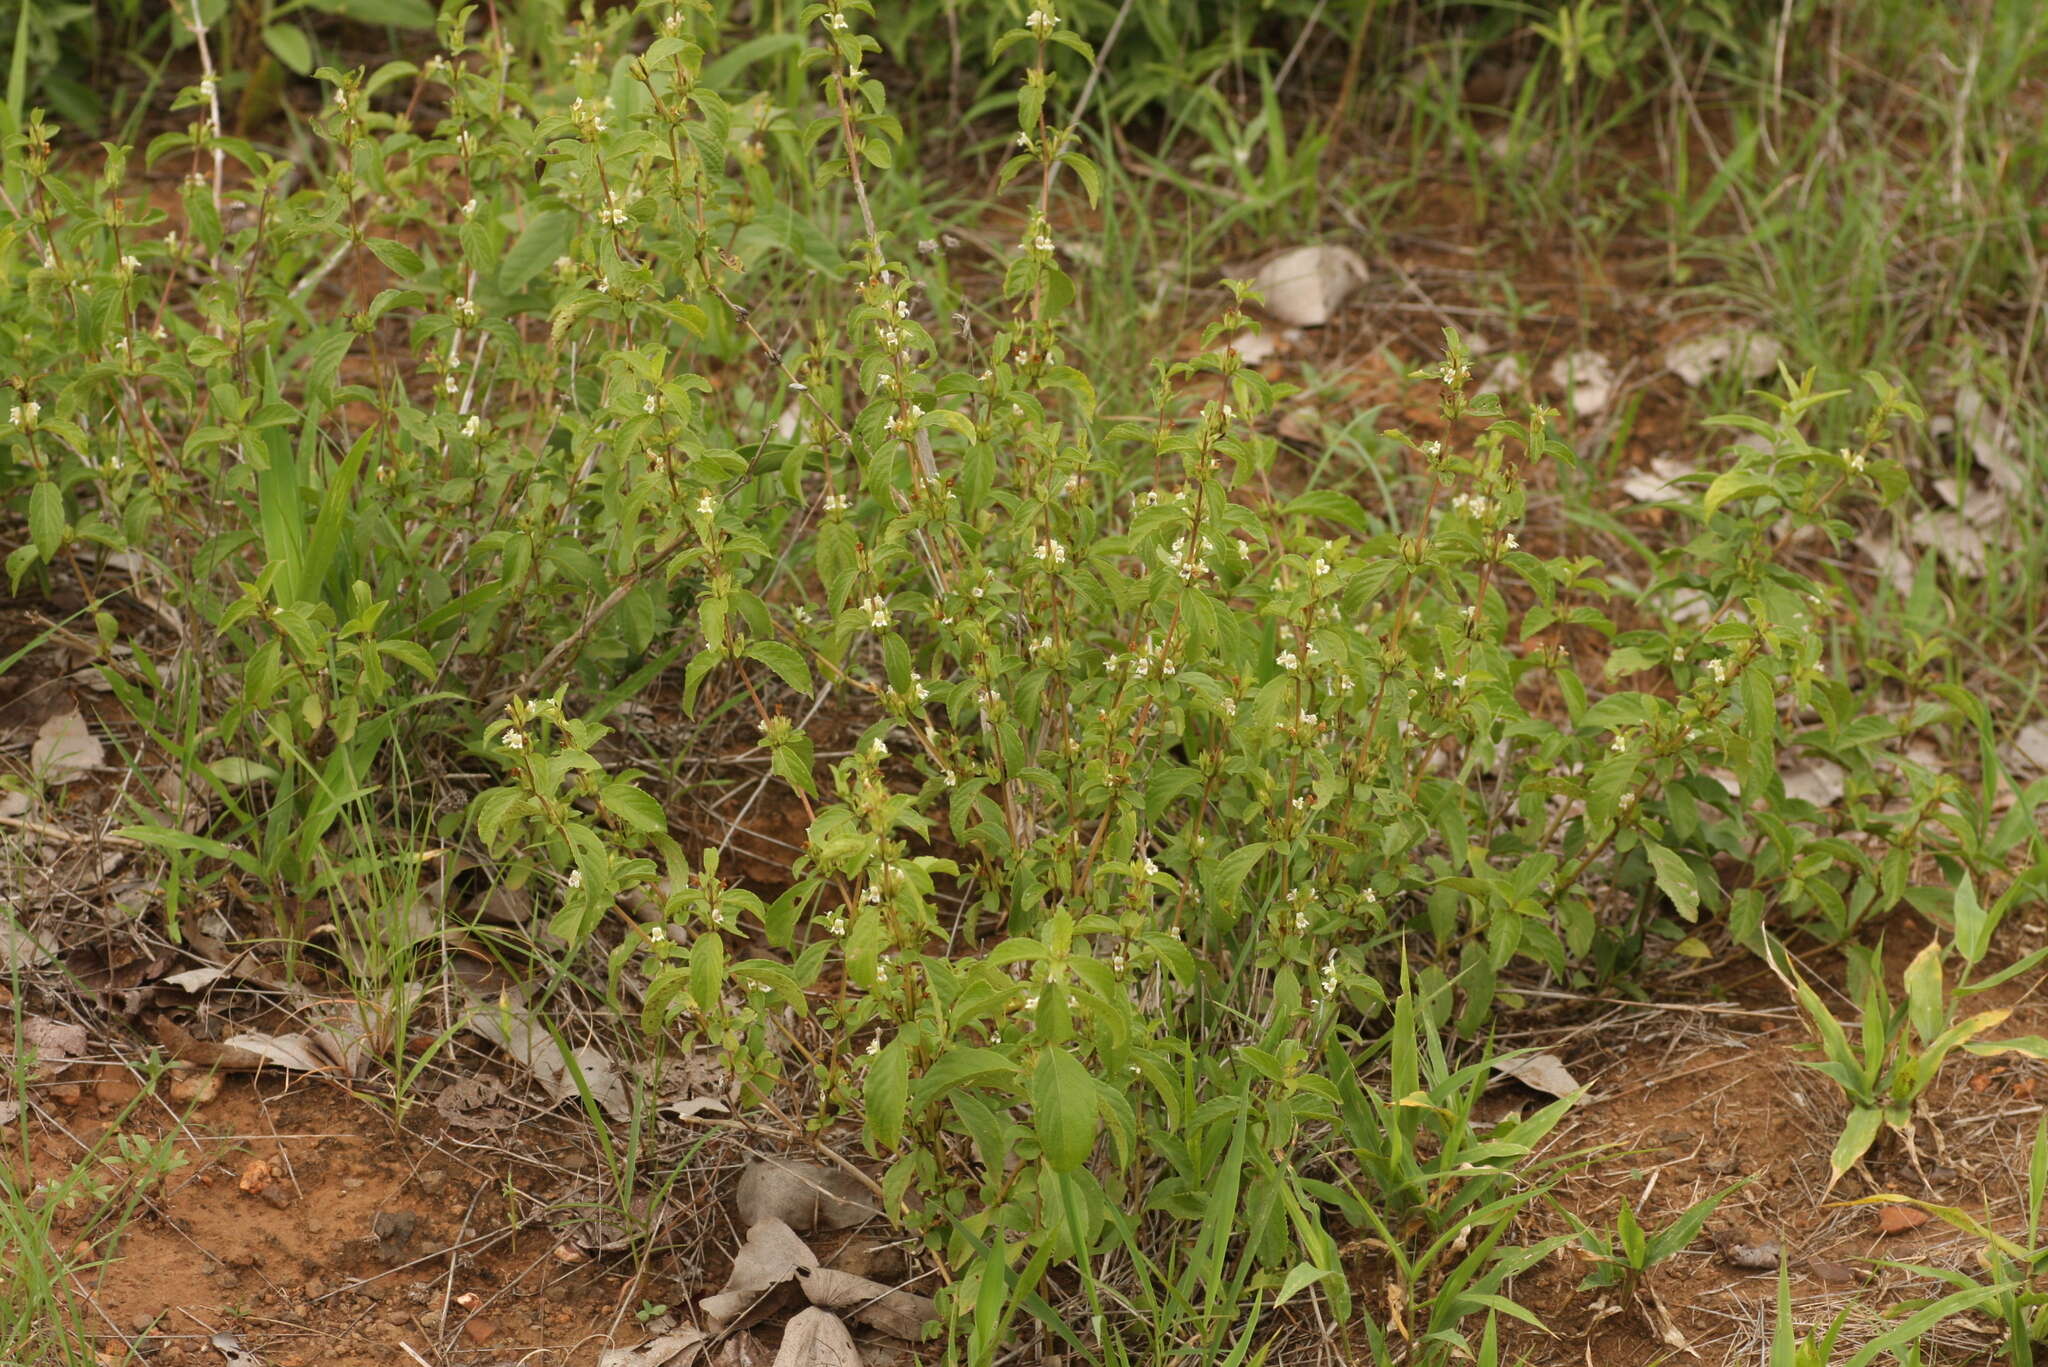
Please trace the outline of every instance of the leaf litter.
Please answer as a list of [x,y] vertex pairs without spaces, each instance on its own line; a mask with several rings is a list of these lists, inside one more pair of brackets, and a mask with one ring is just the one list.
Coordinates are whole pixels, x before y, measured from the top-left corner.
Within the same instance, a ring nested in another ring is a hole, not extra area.
[[54,715],[43,722],[31,747],[30,768],[44,783],[52,785],[69,784],[104,767],[104,746],[93,734],[81,713],[75,708]]

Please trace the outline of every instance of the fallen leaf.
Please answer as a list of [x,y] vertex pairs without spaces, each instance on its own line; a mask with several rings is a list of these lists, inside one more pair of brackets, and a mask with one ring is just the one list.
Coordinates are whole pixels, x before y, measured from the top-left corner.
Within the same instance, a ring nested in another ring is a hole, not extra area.
[[0,1099],[0,1126],[9,1125],[19,1118],[23,1109],[22,1104],[18,1101]]
[[1785,769],[1781,775],[1787,797],[1823,808],[1830,807],[1842,797],[1845,791],[1845,772],[1840,765],[1824,759],[1811,759]]
[[1922,512],[1906,523],[1905,531],[1910,540],[1937,553],[1958,573],[1971,578],[1982,578],[1988,566],[1989,543],[1981,531],[1956,512],[1944,510]]
[[[2036,721],[2020,729],[2013,738],[2013,751],[2037,770],[2048,771],[2048,721]],[[0,955],[5,953],[5,926],[0,924]]]
[[830,1309],[848,1309],[857,1320],[883,1332],[914,1342],[921,1340],[926,1325],[937,1319],[937,1306],[931,1299],[895,1288],[850,1273],[828,1268],[798,1268],[797,1280],[813,1305]]
[[464,1022],[532,1072],[553,1101],[579,1100],[586,1091],[608,1118],[622,1122],[632,1120],[633,1108],[629,1088],[611,1060],[594,1045],[580,1045],[565,1053],[555,1037],[525,1009],[523,997],[516,988],[506,988],[495,1001],[472,997],[475,1009]]
[[39,729],[30,751],[30,768],[45,783],[55,785],[68,784],[102,767],[104,747],[92,733],[81,713],[75,709],[49,717]]
[[56,949],[35,932],[27,928],[19,919],[11,906],[0,905],[0,970],[27,969],[37,967],[56,957]]
[[197,994],[204,988],[226,976],[226,969],[216,966],[207,966],[165,976],[161,982],[190,994]]
[[1503,395],[1519,395],[1525,386],[1528,376],[1527,368],[1519,356],[1511,354],[1501,360],[1493,369],[1481,385],[1481,392],[1490,392]]
[[11,788],[0,791],[0,818],[15,818],[24,815],[29,809],[32,801],[29,794],[19,789]]
[[21,1018],[18,1035],[12,1047],[32,1052],[35,1057],[38,1073],[45,1076],[60,1072],[72,1061],[84,1056],[89,1046],[89,1034],[84,1026],[57,1021],[40,1015],[26,1015]]
[[599,1357],[599,1367],[679,1367],[691,1360],[708,1340],[703,1332],[693,1329],[659,1336],[634,1347],[603,1350]]
[[1572,413],[1580,419],[1593,418],[1605,411],[1612,401],[1616,387],[1616,374],[1612,365],[1602,353],[1583,349],[1560,358],[1552,365],[1549,374],[1552,383],[1567,391]]
[[722,1292],[700,1301],[700,1308],[717,1329],[737,1319],[767,1293],[796,1278],[799,1268],[816,1268],[817,1258],[787,1223],[770,1216],[751,1225]]
[[1890,1236],[1902,1234],[1925,1224],[1931,1219],[1927,1212],[1914,1207],[1894,1204],[1881,1207],[1877,1213],[1877,1231],[1880,1236]]
[[657,1108],[660,1114],[674,1120],[686,1120],[702,1115],[722,1115],[730,1113],[726,1102],[714,1097],[697,1096],[662,1101]]
[[861,1358],[846,1327],[837,1317],[822,1309],[810,1308],[793,1317],[785,1328],[773,1367],[862,1367]]
[[1918,565],[1918,559],[1891,542],[1876,535],[1864,535],[1856,538],[1855,544],[1872,562],[1880,574],[1901,594],[1909,594],[1914,587]]
[[244,1348],[238,1336],[225,1333],[212,1335],[209,1341],[212,1347],[223,1355],[227,1367],[267,1367],[265,1360],[260,1354]]
[[1753,329],[1736,327],[1711,332],[1676,343],[1665,349],[1663,364],[1690,387],[1698,387],[1716,374],[1731,373],[1752,381],[1764,378],[1774,371],[1783,355],[1783,348],[1774,338]]
[[1278,352],[1277,343],[1265,333],[1248,330],[1228,339],[1226,345],[1229,349],[1235,351],[1244,364],[1256,367],[1273,358]]
[[749,1163],[741,1174],[734,1200],[741,1224],[751,1227],[764,1219],[779,1219],[796,1232],[843,1229],[858,1225],[881,1214],[863,1184],[843,1170],[791,1159],[771,1158]]
[[2004,417],[1992,409],[1981,392],[1972,386],[1966,385],[1958,389],[1954,401],[1955,431],[1979,468],[1983,470],[1993,485],[2011,496],[2021,494],[2027,489],[2029,471],[2023,459],[2018,438]]
[[1854,1284],[1862,1279],[1862,1273],[1856,1266],[1843,1262],[1824,1259],[1810,1258],[1805,1261],[1805,1268],[1818,1279],[1829,1284],[1842,1285]]
[[1493,1065],[1495,1072],[1536,1090],[1560,1098],[1572,1095],[1582,1090],[1581,1085],[1554,1054],[1544,1053],[1532,1056],[1519,1055],[1495,1059]]
[[1621,481],[1621,490],[1637,503],[1650,503],[1685,498],[1684,491],[1675,487],[1678,480],[1695,473],[1694,468],[1669,456],[1659,456],[1652,459],[1647,470],[1632,472]]
[[726,1334],[710,1360],[710,1367],[771,1367],[773,1357],[755,1334],[744,1329]]
[[1727,1231],[1717,1241],[1719,1252],[1723,1260],[1735,1268],[1751,1271],[1774,1271],[1778,1266],[1784,1249],[1778,1240],[1762,1236],[1755,1231]]
[[505,1089],[496,1079],[480,1074],[470,1074],[445,1087],[434,1101],[435,1109],[449,1125],[478,1130],[494,1130],[510,1128],[520,1121],[520,1113],[509,1104]]
[[1282,321],[1299,327],[1319,327],[1327,323],[1343,300],[1370,276],[1365,261],[1350,248],[1330,245],[1314,245],[1288,249],[1270,259],[1256,271],[1252,281],[1262,296],[1266,310]]

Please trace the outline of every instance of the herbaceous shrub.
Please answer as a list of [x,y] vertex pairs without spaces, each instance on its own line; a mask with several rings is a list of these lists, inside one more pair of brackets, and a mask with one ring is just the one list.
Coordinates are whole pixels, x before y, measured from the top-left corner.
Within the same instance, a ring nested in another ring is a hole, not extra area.
[[[1786,376],[1720,474],[1673,505],[1687,532],[1640,587],[1535,542],[1528,497],[1572,460],[1545,409],[1510,416],[1475,387],[1460,338],[1414,377],[1440,394],[1440,426],[1374,447],[1407,496],[1386,507],[1289,481],[1269,423],[1289,394],[1224,343],[1253,324],[1234,285],[1193,357],[1123,372],[1082,365],[1067,338],[1086,296],[1059,256],[1056,223],[1103,190],[1047,56],[1090,49],[1048,5],[999,40],[1025,57],[1004,184],[1021,225],[999,270],[948,269],[943,245],[894,233],[911,147],[876,76],[868,6],[806,7],[799,96],[769,99],[692,5],[621,6],[594,21],[552,70],[466,7],[443,16],[440,56],[323,76],[318,154],[305,169],[224,133],[214,82],[193,86],[143,161],[185,171],[175,211],[149,206],[113,147],[97,180],[62,173],[40,116],[8,146],[0,316],[12,362],[3,491],[24,535],[6,562],[17,589],[82,597],[119,699],[216,805],[214,827],[134,826],[171,859],[170,893],[234,867],[247,885],[303,886],[342,811],[420,803],[405,775],[494,773],[443,837],[472,837],[506,882],[535,895],[569,956],[598,951],[646,1029],[721,1045],[757,1100],[799,1084],[821,1099],[813,1123],[858,1115],[896,1212],[929,1232],[978,1355],[1056,1257],[1190,1304],[1227,1261],[1238,1289],[1350,1302],[1334,1230],[1393,1199],[1312,1169],[1376,1111],[1353,1067],[1402,995],[1388,1052],[1416,1073],[1417,1030],[1478,1034],[1517,982],[1608,983],[1653,951],[1806,926],[1836,937],[1903,901],[1945,915],[1939,865],[1997,863],[2024,839],[1986,798],[1898,756],[1905,735],[1983,722],[1980,703],[1913,677],[1903,713],[1823,667],[1835,592],[1791,558],[1803,533],[1838,538],[1844,501],[1903,485],[1884,447],[1913,405],[1875,376],[1865,402]],[[675,837],[657,778],[619,766],[602,715],[666,675],[692,714],[744,718],[808,828],[784,893],[763,898]],[[820,763],[804,705],[826,687],[870,721],[850,755]],[[1845,796],[1825,810],[1785,794],[1780,756],[1823,752],[1846,770]],[[1422,1303],[1478,1266],[1403,1283],[1417,1322],[1451,1345],[1472,1302]],[[1822,451],[1803,435],[1816,405],[1864,402],[1859,444]],[[1478,1260],[1504,1276],[1516,1201],[1487,1186]],[[1473,1079],[1431,1048],[1443,1115],[1469,1116]],[[1150,1229],[1209,1229],[1189,1263],[1149,1262]],[[1437,1269],[1443,1232],[1403,1218],[1404,1269]],[[146,591],[181,625],[175,647],[128,629]],[[789,1015],[812,1017],[830,1048],[788,1048]],[[1365,1170],[1411,1173],[1405,1150]]]

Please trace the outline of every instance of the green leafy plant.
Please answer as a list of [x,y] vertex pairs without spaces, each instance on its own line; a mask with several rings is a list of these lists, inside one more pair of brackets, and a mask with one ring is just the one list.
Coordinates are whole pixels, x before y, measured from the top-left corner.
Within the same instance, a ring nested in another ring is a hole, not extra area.
[[1915,955],[1902,976],[1903,997],[1895,1002],[1885,988],[1881,951],[1850,945],[1847,951],[1861,1009],[1857,1043],[1812,987],[1793,968],[1782,946],[1772,944],[1770,964],[1794,994],[1815,1033],[1823,1058],[1806,1063],[1838,1084],[1851,1108],[1830,1158],[1830,1188],[1863,1157],[1885,1127],[1898,1134],[1917,1165],[1913,1126],[1915,1104],[1935,1081],[1945,1060],[1959,1047],[1980,1055],[2013,1052],[2048,1058],[2048,1042],[2035,1037],[1988,1042],[1977,1038],[2003,1023],[2011,1011],[1998,1008],[1955,1020],[1955,999],[1945,991],[1943,965],[1947,950],[1937,938]]

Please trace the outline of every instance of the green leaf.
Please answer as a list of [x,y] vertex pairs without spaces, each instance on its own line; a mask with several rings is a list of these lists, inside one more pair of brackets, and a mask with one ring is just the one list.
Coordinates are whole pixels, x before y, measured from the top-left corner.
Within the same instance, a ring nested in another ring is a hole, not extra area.
[[267,47],[291,71],[300,76],[310,75],[313,67],[313,55],[310,42],[302,29],[286,24],[272,24],[263,29],[262,36]]
[[424,0],[312,0],[311,8],[368,24],[424,29],[433,27],[436,10]]
[[1662,845],[1646,840],[1644,845],[1658,885],[1684,920],[1691,922],[1698,920],[1700,893],[1696,873],[1683,857]]
[[566,253],[573,239],[577,221],[575,214],[559,210],[539,213],[532,217],[505,254],[499,268],[498,285],[507,294],[520,294],[533,279]]
[[864,1083],[864,1107],[867,1133],[874,1147],[879,1150],[892,1150],[900,1143],[907,1121],[909,1086],[908,1057],[900,1036],[872,1058],[868,1065]]
[[1047,1049],[1040,1059],[1033,1077],[1034,1125],[1045,1160],[1055,1172],[1071,1172],[1084,1164],[1093,1149],[1099,1116],[1099,1102],[1093,1077],[1073,1055],[1058,1047]]
[[614,780],[605,784],[601,791],[601,801],[607,811],[621,820],[631,829],[642,834],[666,832],[668,825],[665,811],[654,797],[625,780]]
[[1855,1166],[1875,1141],[1882,1121],[1881,1113],[1876,1107],[1858,1106],[1852,1109],[1830,1157],[1831,1178],[1830,1187]]
[[55,481],[43,480],[33,486],[28,503],[28,522],[31,541],[45,564],[53,561],[62,544],[67,527],[61,492]]
[[763,664],[772,670],[793,690],[808,695],[816,690],[809,670],[801,655],[793,648],[779,642],[762,640],[751,642],[744,651],[745,657]]
[[407,280],[420,274],[424,271],[424,262],[417,252],[405,244],[391,239],[371,237],[363,240],[380,262],[398,276]]

